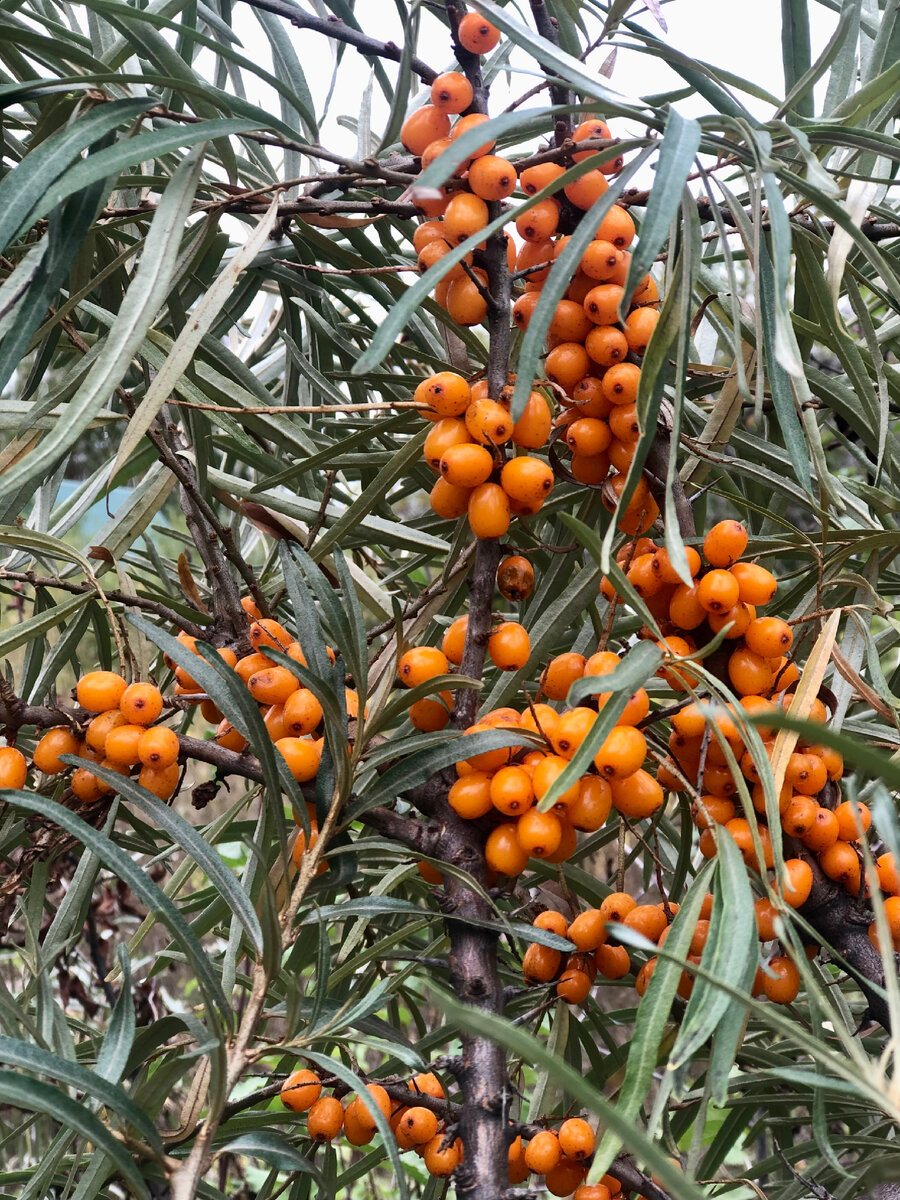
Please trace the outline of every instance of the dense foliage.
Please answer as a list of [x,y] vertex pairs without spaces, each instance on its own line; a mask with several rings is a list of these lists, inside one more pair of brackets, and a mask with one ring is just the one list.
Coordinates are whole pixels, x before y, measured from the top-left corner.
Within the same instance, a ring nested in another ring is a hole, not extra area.
[[[392,5],[402,43],[385,40],[380,3],[261,1],[27,3],[0,12],[3,130],[0,170],[0,592],[0,799],[0,1197],[415,1197],[647,1197],[893,1198],[897,1190],[900,899],[897,513],[900,503],[897,139],[900,9],[895,0],[781,0],[784,97],[672,49],[657,0]],[[654,96],[613,68],[618,47],[667,63],[679,84]],[[818,58],[811,53],[810,10],[829,13],[831,36]],[[358,143],[351,156],[326,144],[336,120]],[[360,111],[343,111],[364,77]]]

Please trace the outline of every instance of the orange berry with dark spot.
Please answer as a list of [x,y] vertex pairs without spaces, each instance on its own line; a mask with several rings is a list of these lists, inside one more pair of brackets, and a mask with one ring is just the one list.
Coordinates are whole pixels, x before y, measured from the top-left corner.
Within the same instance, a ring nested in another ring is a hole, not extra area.
[[438,1123],[437,1117],[431,1110],[419,1105],[408,1107],[399,1122],[395,1131],[400,1148],[409,1149],[429,1143],[436,1136]]
[[614,205],[602,220],[595,234],[595,238],[610,242],[619,249],[624,250],[633,242],[636,233],[634,222],[628,211],[620,206]]
[[90,712],[99,713],[117,708],[127,685],[123,677],[111,671],[98,671],[90,672],[81,678],[76,686],[76,698],[80,706]]
[[438,75],[431,87],[431,94],[432,104],[442,112],[453,115],[461,113],[471,105],[474,93],[472,86],[467,77],[459,72],[450,71]]
[[564,168],[554,163],[544,163],[532,167],[524,168],[519,177],[519,182],[522,189],[527,195],[533,195],[547,187],[564,173]]
[[739,589],[739,599],[743,602],[754,605],[763,606],[771,601],[777,589],[777,581],[774,575],[765,568],[756,564],[736,562],[731,568],[731,573],[737,581]]
[[703,545],[703,552],[709,564],[716,568],[729,568],[740,559],[748,544],[748,533],[746,527],[740,522],[732,519],[722,521],[713,526],[706,534]]
[[[138,755],[141,762],[146,766],[159,769],[170,766],[177,761],[180,745],[177,733],[165,726],[158,726],[144,731],[138,743]],[[111,757],[107,750],[107,757]]]
[[468,171],[468,183],[473,192],[485,201],[497,201],[507,198],[515,191],[517,180],[515,168],[508,160],[496,155],[485,155],[475,159]]
[[526,503],[545,500],[553,488],[554,478],[552,468],[540,459],[530,456],[519,456],[506,462],[501,472],[500,481],[503,490],[513,499]]
[[339,1135],[343,1126],[344,1116],[344,1110],[339,1100],[332,1096],[323,1096],[316,1100],[308,1110],[307,1119],[307,1131],[309,1136],[318,1143],[330,1142]]
[[850,894],[855,895],[859,893],[861,881],[861,867],[857,852],[847,840],[839,840],[819,854],[819,864],[824,873],[835,882],[841,883]]
[[556,852],[561,845],[563,833],[563,825],[559,817],[553,812],[540,812],[530,807],[519,819],[517,826],[517,834],[521,847],[529,856],[544,859]]
[[561,210],[558,201],[552,198],[548,198],[531,206],[527,211],[523,212],[516,218],[515,224],[518,235],[528,242],[543,244],[556,233]]
[[580,417],[567,426],[565,442],[574,454],[586,457],[595,457],[602,454],[610,444],[611,438],[610,428],[606,421],[592,417]]
[[447,673],[450,667],[446,656],[441,650],[434,647],[414,647],[403,654],[398,661],[398,677],[405,686],[413,688],[427,682],[431,679]]
[[247,682],[247,686],[254,700],[261,704],[270,705],[281,705],[300,687],[299,681],[287,667],[274,666],[255,673]]
[[620,780],[634,774],[641,766],[647,755],[647,746],[646,739],[641,731],[631,726],[617,726],[611,731],[594,756],[594,763],[601,775],[610,780]]
[[463,414],[471,401],[471,390],[467,381],[456,373],[447,371],[435,374],[424,380],[417,386],[414,396],[415,402],[431,407],[444,418],[455,418]]
[[500,31],[489,21],[476,12],[469,12],[464,15],[459,23],[457,34],[460,45],[471,53],[480,55],[490,52],[498,45],[500,38]]
[[308,1111],[321,1095],[322,1086],[317,1074],[311,1070],[303,1069],[291,1074],[283,1083],[280,1094],[280,1098],[284,1106],[296,1112]]
[[803,835],[802,840],[805,846],[816,853],[820,853],[835,845],[839,838],[840,827],[838,820],[832,811],[818,806],[812,827]]
[[563,1154],[567,1157],[579,1161],[584,1161],[593,1154],[595,1142],[594,1132],[589,1124],[581,1118],[570,1118],[563,1122],[558,1131],[559,1144]]
[[623,290],[620,285],[612,283],[598,285],[590,289],[586,295],[583,302],[585,311],[594,324],[604,326],[616,325],[618,318],[618,308],[623,295]]
[[500,445],[512,438],[513,424],[509,411],[502,405],[491,399],[476,399],[470,404],[465,415],[465,426],[471,438],[483,446]]
[[272,619],[263,618],[257,621],[252,622],[249,631],[249,639],[254,650],[258,652],[269,648],[273,648],[285,652],[294,639],[280,623]]
[[739,601],[739,583],[731,572],[720,569],[713,569],[703,576],[698,585],[697,597],[701,605],[707,612],[722,613],[734,607]]

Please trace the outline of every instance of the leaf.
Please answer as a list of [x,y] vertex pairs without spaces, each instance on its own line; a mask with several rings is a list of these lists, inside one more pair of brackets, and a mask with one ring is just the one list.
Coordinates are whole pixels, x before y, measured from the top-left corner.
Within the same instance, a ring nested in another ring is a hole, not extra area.
[[[53,822],[83,844],[132,889],[142,902],[166,924],[172,934],[183,947],[210,1004],[216,1007],[227,1024],[233,1021],[233,1012],[224,995],[206,954],[181,912],[126,852],[63,806],[48,798],[37,794],[3,788],[0,792],[0,801],[38,814]],[[207,1016],[214,1017],[211,1010]]]
[[5,249],[16,235],[33,221],[35,211],[48,187],[84,149],[152,106],[152,98],[117,99],[97,106],[67,128],[48,138],[26,154],[14,171],[9,172],[0,184],[0,249]]
[[71,1099],[62,1091],[40,1081],[0,1070],[0,1101],[29,1112],[42,1113],[74,1130],[110,1158],[123,1178],[131,1186],[136,1196],[149,1200],[150,1194],[145,1181],[138,1170],[131,1156],[102,1123],[79,1102]]
[[637,245],[633,249],[620,307],[620,317],[624,320],[633,295],[639,283],[648,272],[665,241],[681,203],[682,191],[700,145],[701,129],[697,121],[681,116],[673,107],[669,112],[660,146],[654,184],[651,190]]
[[176,383],[189,367],[196,351],[230,298],[239,276],[252,263],[267,240],[277,219],[280,196],[276,195],[266,213],[246,240],[228,261],[191,313],[190,319],[180,332],[162,368],[154,377],[142,402],[130,419],[121,440],[111,475],[116,476],[143,439],[144,435],[173,391]]
[[97,775],[118,790],[123,797],[140,808],[186,852],[203,871],[241,924],[257,953],[261,955],[263,948],[262,932],[257,915],[249,898],[216,849],[191,825],[171,807],[130,778],[98,764]]
[[264,1130],[254,1130],[238,1137],[217,1148],[218,1153],[228,1153],[257,1159],[280,1171],[300,1172],[312,1176],[321,1186],[325,1186],[321,1172],[315,1163],[304,1157],[284,1138],[276,1132]]
[[168,290],[178,264],[178,249],[199,177],[201,160],[195,152],[184,160],[164,193],[153,219],[138,267],[106,342],[83,383],[66,407],[66,420],[60,422],[19,462],[0,477],[0,498],[12,494],[27,482],[49,469],[87,427],[122,377],[138,349]]
[[81,610],[91,599],[90,594],[75,595],[51,607],[36,613],[26,620],[13,624],[0,634],[0,655],[7,655],[21,646],[44,637],[49,632],[60,628],[68,618]]
[[[661,1187],[676,1200],[701,1200],[704,1194],[697,1185],[689,1181],[633,1120],[627,1120],[620,1111],[620,1105],[612,1105],[582,1072],[548,1050],[543,1042],[525,1030],[515,1026],[508,1020],[487,1011],[463,1004],[450,994],[432,984],[430,990],[436,1004],[447,1013],[457,1027],[470,1035],[479,1035],[506,1048],[524,1062],[544,1069],[587,1111],[598,1114],[611,1135],[620,1143],[627,1144],[630,1151],[646,1169],[659,1177]],[[595,1173],[593,1166],[589,1178]]]
[[[707,943],[704,948],[701,963],[705,971],[716,980],[740,987],[746,975],[748,961],[755,967],[757,959],[757,926],[747,871],[733,838],[724,831],[717,836],[716,874],[713,886],[714,900]],[[690,1060],[709,1037],[714,1033],[733,1002],[726,993],[704,978],[696,980],[669,1059],[668,1070],[673,1072]]]
[[126,946],[120,944],[117,948],[117,957],[121,973],[122,984],[97,1058],[97,1074],[113,1082],[118,1082],[124,1073],[134,1041],[136,1022],[135,1008],[131,988],[130,960]]
[[[635,1122],[651,1086],[658,1062],[663,1037],[682,972],[682,963],[686,958],[713,865],[708,861],[698,874],[683,900],[671,926],[666,942],[666,951],[672,958],[659,958],[637,1012],[622,1085],[615,1110],[621,1126],[626,1128]],[[607,1129],[600,1141],[588,1178],[589,1183],[598,1182],[623,1143],[628,1145],[628,1138],[621,1135],[616,1125],[607,1120]]]
[[144,1139],[158,1151],[162,1151],[162,1141],[156,1129],[145,1113],[121,1087],[101,1075],[39,1047],[16,1039],[0,1036],[0,1062],[32,1072],[44,1074],[65,1083],[106,1107],[140,1132]]

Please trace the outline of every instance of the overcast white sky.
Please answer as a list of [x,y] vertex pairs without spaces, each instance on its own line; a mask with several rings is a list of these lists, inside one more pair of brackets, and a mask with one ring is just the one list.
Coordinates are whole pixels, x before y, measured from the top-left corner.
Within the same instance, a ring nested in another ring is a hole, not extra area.
[[[639,19],[642,25],[680,51],[752,81],[779,97],[785,94],[781,56],[781,0],[672,0],[661,7],[669,30],[665,35],[648,12]],[[350,48],[345,48],[337,89],[322,131],[322,141],[339,152],[355,155],[357,138],[337,122],[339,116],[357,117],[370,74],[368,62]],[[620,47],[610,85],[627,96],[647,95],[683,86],[683,80],[658,58]],[[292,30],[292,40],[316,102],[321,105],[330,88],[335,49],[323,35]],[[361,23],[372,36],[402,44],[404,32],[392,0],[365,0],[356,6]],[[451,64],[446,30],[426,8],[422,10],[418,55],[439,68]],[[534,65],[525,55],[512,59],[513,73],[508,92],[505,78],[497,79],[492,92],[492,113],[500,112],[511,97],[522,94],[534,81]],[[269,60],[269,48],[248,6],[235,5],[235,27],[246,48],[257,61]],[[821,51],[836,26],[837,15],[816,2],[809,5],[814,58]],[[705,101],[695,95],[677,103],[684,115],[697,116],[709,111]],[[387,112],[377,85],[374,91],[373,130],[382,129]],[[767,117],[768,105],[742,93],[741,100],[756,116]],[[608,53],[603,48],[592,57],[591,65],[599,70]],[[614,131],[623,137],[627,131],[620,121]],[[388,74],[394,78],[397,67],[387,62]],[[312,0],[304,7],[316,11]],[[528,13],[528,4],[521,4],[523,13]]]

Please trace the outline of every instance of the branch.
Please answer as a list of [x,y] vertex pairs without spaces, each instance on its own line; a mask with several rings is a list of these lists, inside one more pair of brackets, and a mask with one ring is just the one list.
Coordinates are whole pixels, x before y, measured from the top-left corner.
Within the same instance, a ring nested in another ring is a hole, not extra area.
[[[559,46],[558,24],[549,11],[545,0],[529,0],[537,32],[547,41],[555,46]],[[568,87],[558,84],[550,84],[551,103],[555,106],[568,106],[573,101]],[[554,136],[557,147],[561,145],[571,137],[571,122],[567,116],[556,121]],[[552,76],[556,73],[547,65],[538,60],[538,65],[546,75]]]
[[[206,637],[206,630],[201,626],[194,623],[161,602],[139,596],[134,596],[118,591],[104,591],[108,600],[122,604],[127,607],[138,608],[152,613],[177,626],[193,637],[202,639]],[[48,588],[60,590],[74,594],[96,594],[95,589],[88,583],[78,583],[54,577],[44,577],[36,575],[33,571],[15,572],[0,568],[0,581],[24,582],[36,588]]]
[[[249,5],[285,18],[298,29],[314,31],[352,46],[367,57],[379,57],[400,63],[403,53],[402,49],[392,42],[380,42],[347,25],[337,17],[321,18],[312,16],[281,0],[245,0]],[[437,72],[415,56],[410,61],[411,70],[427,84],[432,83],[437,76]]]

